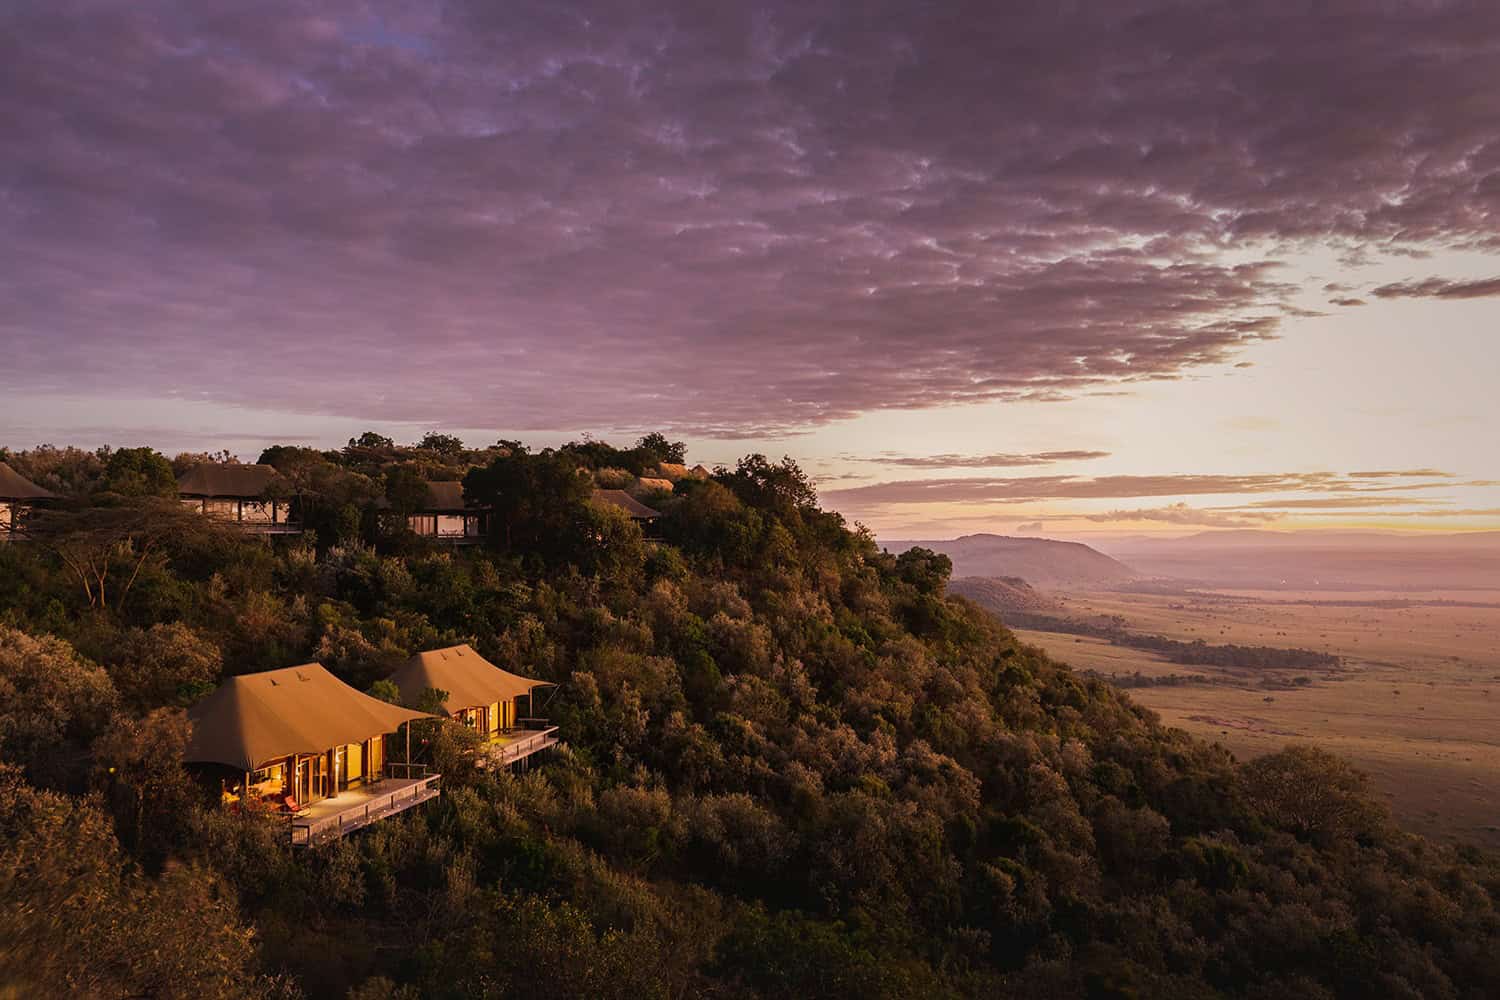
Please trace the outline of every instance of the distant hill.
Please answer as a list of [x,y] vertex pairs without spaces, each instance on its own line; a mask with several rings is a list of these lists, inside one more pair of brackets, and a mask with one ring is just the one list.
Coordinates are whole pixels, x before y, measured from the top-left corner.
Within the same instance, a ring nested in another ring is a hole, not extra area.
[[1060,610],[1060,605],[1056,601],[1035,589],[1020,577],[962,577],[951,580],[948,589],[950,593],[965,597],[991,613],[998,615],[1020,612],[1027,613],[1040,613]]
[[882,545],[895,553],[917,545],[948,555],[954,564],[953,577],[1020,578],[1035,587],[1051,588],[1106,585],[1129,581],[1138,575],[1128,566],[1082,543],[989,534],[973,534],[949,540],[881,541]]
[[1217,585],[1301,589],[1367,589],[1500,588],[1500,532],[1433,535],[1411,535],[1326,531],[1282,532],[1249,530],[1201,533],[1173,539],[1126,538],[1106,543],[1110,552],[1125,559],[1142,574]]

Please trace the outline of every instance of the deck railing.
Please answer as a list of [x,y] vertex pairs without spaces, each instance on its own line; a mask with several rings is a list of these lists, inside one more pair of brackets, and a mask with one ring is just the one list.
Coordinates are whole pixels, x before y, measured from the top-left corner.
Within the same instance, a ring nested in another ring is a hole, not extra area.
[[423,776],[413,779],[404,779],[400,786],[385,792],[376,792],[336,812],[321,816],[305,815],[291,817],[290,822],[290,838],[293,846],[310,846],[340,838],[371,823],[405,810],[439,795],[440,774],[426,774],[423,766]]
[[[503,744],[492,746],[488,752],[489,758],[497,765],[508,766],[524,759],[542,750],[550,748],[558,743],[557,733],[558,727],[545,725],[545,720],[517,720],[521,722],[542,722],[543,726],[532,731],[527,735]],[[523,728],[532,729],[528,726]]]

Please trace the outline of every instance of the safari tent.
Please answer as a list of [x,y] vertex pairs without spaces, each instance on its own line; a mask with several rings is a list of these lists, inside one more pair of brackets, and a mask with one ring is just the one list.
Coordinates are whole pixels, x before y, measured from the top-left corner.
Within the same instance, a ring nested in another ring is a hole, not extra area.
[[[547,726],[545,720],[537,717],[534,695],[537,688],[556,686],[548,682],[513,674],[491,663],[466,644],[421,652],[407,660],[392,677],[405,704],[416,704],[429,689],[445,692],[444,708],[451,718],[477,731],[503,763],[512,763],[556,743],[555,728]],[[519,715],[519,701],[525,697],[527,716]]]
[[437,778],[415,764],[387,762],[386,737],[407,722],[433,716],[367,696],[336,678],[318,663],[232,677],[188,711],[192,732],[183,759],[217,771],[222,802],[238,808],[264,808],[291,816],[293,843],[312,843],[336,829],[339,835],[437,795]]

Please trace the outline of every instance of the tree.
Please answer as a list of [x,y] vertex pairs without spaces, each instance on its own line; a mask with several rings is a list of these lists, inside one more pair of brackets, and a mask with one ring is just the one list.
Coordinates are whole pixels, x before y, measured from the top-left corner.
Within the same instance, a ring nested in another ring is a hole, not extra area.
[[394,448],[394,441],[390,438],[372,431],[366,431],[357,437],[349,439],[347,447],[351,449],[358,448]]
[[816,492],[808,478],[793,459],[786,457],[779,463],[770,463],[763,454],[753,454],[739,460],[734,472],[722,477],[722,481],[748,505],[786,515],[796,511],[811,510],[816,507],[817,499]]
[[591,494],[592,482],[569,457],[545,452],[535,455],[518,453],[497,457],[488,466],[470,471],[464,479],[464,495],[475,503],[492,507],[492,543],[507,551],[533,552],[545,556],[558,556],[571,549],[584,521],[584,507]]
[[385,473],[384,495],[390,505],[390,509],[404,526],[408,517],[425,506],[427,502],[428,488],[426,480],[415,467],[408,465],[400,465],[388,468]]
[[218,646],[182,622],[154,624],[148,629],[131,629],[120,644],[118,659],[111,657],[107,660],[111,677],[126,701],[135,706],[146,709],[175,704],[186,705],[206,692],[218,679],[222,671],[222,657]]
[[56,785],[67,784],[75,775],[89,745],[108,724],[118,706],[119,696],[103,668],[79,656],[67,642],[50,636],[37,637],[0,625],[0,759],[25,767],[34,782]]
[[265,997],[273,985],[256,974],[252,932],[241,923],[233,900],[220,879],[204,869],[184,867],[167,872],[162,879],[146,879],[122,857],[108,821],[95,802],[28,787],[15,769],[0,765],[0,986],[7,995],[45,997]]
[[185,452],[177,454],[171,461],[171,466],[175,475],[180,475],[199,465],[206,464],[227,464],[236,462],[238,458],[227,449],[221,449],[214,452],[203,452],[195,453]]
[[952,573],[952,562],[949,556],[922,547],[914,547],[897,556],[895,567],[898,576],[905,582],[913,586],[919,593],[936,596],[942,593]]
[[431,451],[446,457],[458,457],[465,449],[464,442],[456,436],[432,431],[428,431],[416,446],[420,449]]
[[668,463],[681,464],[685,462],[686,446],[682,441],[671,442],[661,432],[651,432],[640,438],[634,449],[641,454],[648,464]]
[[38,510],[25,522],[24,533],[56,554],[82,588],[89,608],[120,610],[143,567],[165,543],[224,531],[222,527],[175,502],[148,496],[111,505],[69,510]]
[[156,870],[172,852],[187,841],[202,795],[183,766],[183,756],[192,731],[184,712],[179,709],[156,709],[141,719],[118,716],[94,744],[96,787],[101,788],[115,818],[116,831],[126,848]]
[[175,497],[177,489],[172,464],[162,455],[148,447],[118,449],[109,456],[99,490],[127,497]]
[[1268,823],[1289,830],[1298,837],[1322,844],[1366,836],[1378,830],[1384,819],[1383,810],[1369,797],[1367,778],[1340,757],[1313,745],[1291,745],[1279,752],[1257,758],[1242,766],[1241,777],[1247,798]]

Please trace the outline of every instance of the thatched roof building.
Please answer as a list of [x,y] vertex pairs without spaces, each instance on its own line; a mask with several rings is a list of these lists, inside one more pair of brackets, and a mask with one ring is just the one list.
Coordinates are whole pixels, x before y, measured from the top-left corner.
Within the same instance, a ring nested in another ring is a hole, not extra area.
[[190,469],[178,478],[178,492],[183,497],[206,498],[259,499],[275,484],[286,482],[278,471],[271,465],[227,463],[202,463]]
[[6,500],[23,501],[57,499],[59,495],[39,486],[14,470],[8,463],[0,462],[0,501]]

